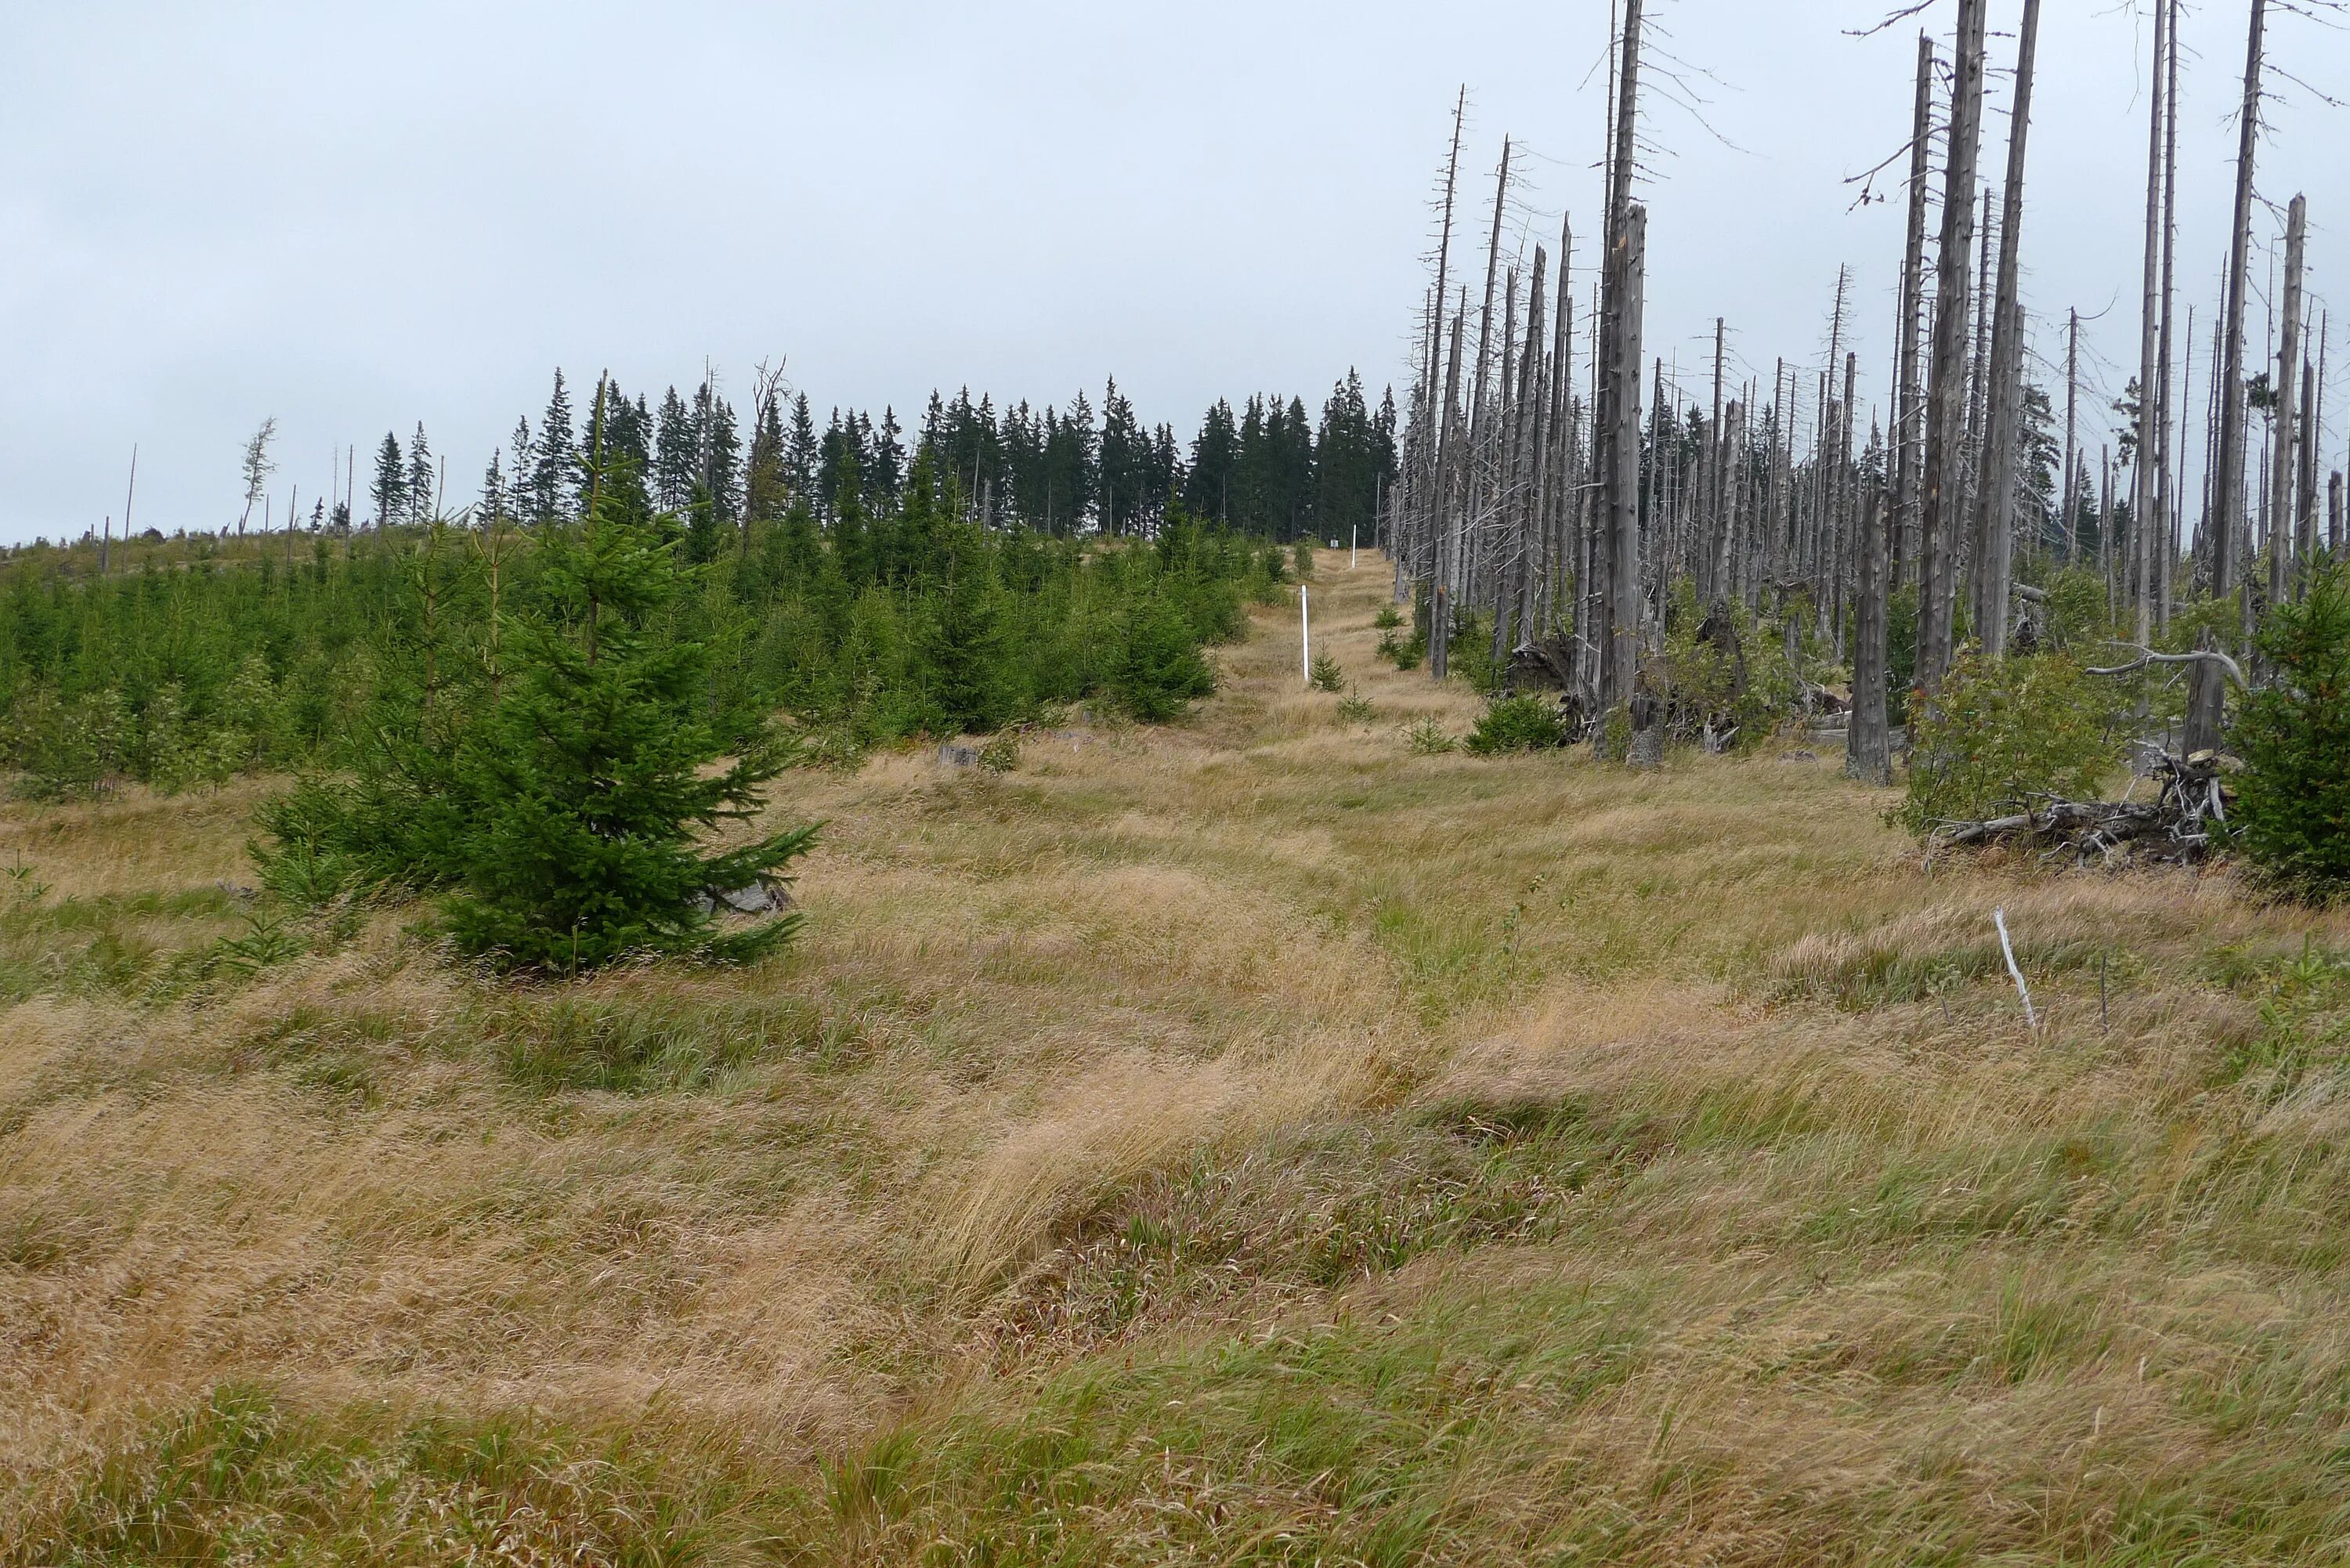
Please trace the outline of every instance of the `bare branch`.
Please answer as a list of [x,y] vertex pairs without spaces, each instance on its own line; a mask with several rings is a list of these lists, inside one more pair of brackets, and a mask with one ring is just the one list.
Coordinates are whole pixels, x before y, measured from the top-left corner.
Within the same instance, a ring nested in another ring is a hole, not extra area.
[[1887,30],[1897,25],[1930,8],[1935,0],[1917,0],[1917,2],[1896,11],[1873,26],[1863,29],[1846,29],[1846,36],[1856,38],[1865,38]]
[[2158,652],[2137,644],[2117,642],[2113,645],[2133,649],[2139,657],[2126,665],[2114,667],[2087,667],[2085,673],[2105,676],[2129,675],[2152,664],[2180,664],[2210,663],[2220,666],[2241,691],[2250,689],[2241,667],[2230,656],[2213,650],[2193,650],[2177,654]]

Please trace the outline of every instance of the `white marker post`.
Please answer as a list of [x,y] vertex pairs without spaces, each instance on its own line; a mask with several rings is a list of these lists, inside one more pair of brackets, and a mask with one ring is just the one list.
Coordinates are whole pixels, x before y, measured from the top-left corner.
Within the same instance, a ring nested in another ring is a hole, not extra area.
[[2001,942],[2008,971],[2020,994],[2029,1028],[2036,1038],[2037,1033],[2036,1015],[2025,981],[2015,958],[2013,949],[2003,916],[2003,909],[1994,909],[1994,922]]
[[1310,648],[1310,621],[1308,616],[1308,588],[1301,583],[1300,592],[1302,671],[1305,681],[1310,688],[1312,678],[1312,666]]
[[1350,525],[1350,538],[1349,542],[1350,556],[1350,570],[1354,569],[1357,564],[1358,551],[1358,525]]

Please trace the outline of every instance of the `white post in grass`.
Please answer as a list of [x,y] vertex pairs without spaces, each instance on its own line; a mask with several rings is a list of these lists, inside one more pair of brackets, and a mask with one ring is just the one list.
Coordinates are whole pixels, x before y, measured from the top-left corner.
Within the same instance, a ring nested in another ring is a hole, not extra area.
[[1310,622],[1308,617],[1308,588],[1301,583],[1300,593],[1302,671],[1305,681],[1310,688],[1312,676],[1312,667],[1310,647]]
[[2019,992],[2026,1016],[2028,1027],[2036,1038],[2037,1031],[2036,1015],[2025,981],[2015,958],[2013,949],[2003,916],[2003,909],[1994,909],[1994,921],[2000,939],[2008,971]]
[[1350,553],[1350,571],[1357,566],[1359,524],[1350,525],[1349,549]]

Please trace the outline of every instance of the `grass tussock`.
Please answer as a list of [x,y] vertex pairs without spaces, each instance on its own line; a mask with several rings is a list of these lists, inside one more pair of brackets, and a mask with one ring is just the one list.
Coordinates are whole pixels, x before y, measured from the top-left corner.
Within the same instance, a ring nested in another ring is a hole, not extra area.
[[[785,781],[772,815],[829,824],[801,879],[804,943],[746,972],[629,966],[567,985],[515,986],[449,963],[399,910],[289,920],[240,887],[252,787],[1,812],[0,1013],[0,1562],[1618,1563],[2325,1562],[2339,1552],[2350,1309],[2338,1216],[2350,1210],[2350,917],[2271,906],[2219,874],[2054,877],[2025,866],[1920,864],[1869,793],[1822,764],[1688,756],[1638,774],[1556,749],[1476,755],[1410,739],[1470,733],[1482,704],[1377,656],[1385,570],[1323,557],[1320,643],[1377,724],[1300,686],[1280,607],[1219,659],[1221,693],[1177,727],[1085,724],[1032,736],[1001,775],[907,751]],[[2003,909],[2039,1016],[2026,1026],[1990,917]]]

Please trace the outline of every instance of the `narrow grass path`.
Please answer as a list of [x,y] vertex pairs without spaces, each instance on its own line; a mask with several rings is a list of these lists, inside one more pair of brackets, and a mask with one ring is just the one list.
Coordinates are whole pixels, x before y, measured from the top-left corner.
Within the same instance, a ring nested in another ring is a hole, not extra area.
[[[1315,633],[1372,714],[1354,723],[1300,679],[1295,603],[1258,609],[1214,699],[1164,730],[1076,722],[1030,736],[1009,774],[955,772],[912,750],[778,785],[775,814],[828,824],[801,886],[808,934],[789,955],[744,974],[651,969],[563,987],[504,989],[454,973],[392,912],[341,932],[259,922],[236,887],[253,792],[0,814],[0,1561],[690,1562],[2332,1562],[2350,1541],[2350,1284],[2343,1267],[2350,920],[2259,907],[2221,877],[2047,878],[2005,865],[1923,867],[1834,759],[1684,758],[1641,774],[1567,754],[1494,760],[1411,753],[1411,723],[1468,728],[1476,701],[1376,659],[1386,566],[1319,558]],[[1999,961],[1992,908],[2015,929],[2043,1023],[2028,1031]]]

